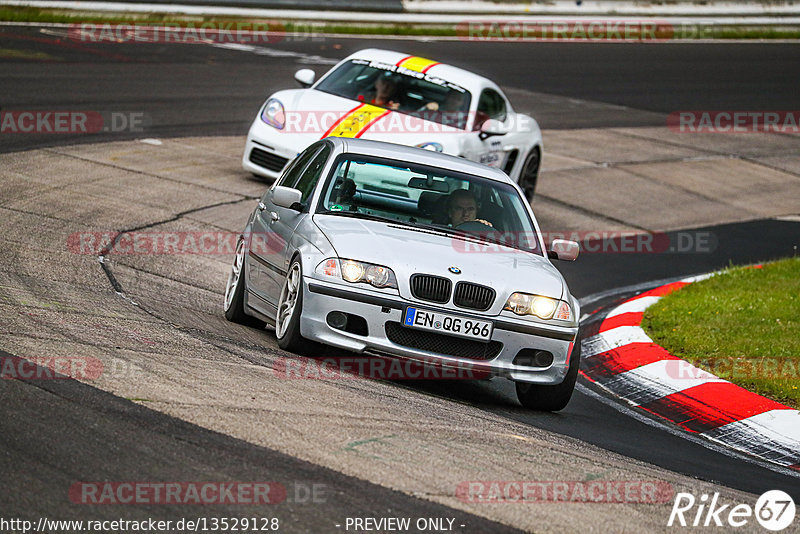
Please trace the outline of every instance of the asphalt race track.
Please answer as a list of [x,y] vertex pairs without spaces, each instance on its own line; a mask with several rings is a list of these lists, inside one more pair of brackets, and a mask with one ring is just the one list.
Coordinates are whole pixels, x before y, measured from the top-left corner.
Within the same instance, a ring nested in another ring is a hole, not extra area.
[[[4,60],[4,75],[0,81],[0,109],[81,109],[142,112],[153,119],[147,134],[154,137],[184,135],[240,135],[245,133],[255,111],[268,93],[294,85],[292,77],[298,63],[323,71],[328,68],[317,59],[337,60],[356,50],[370,46],[406,50],[417,55],[448,58],[449,62],[490,77],[505,88],[516,88],[541,94],[532,110],[543,128],[601,127],[664,125],[665,115],[673,111],[699,109],[795,109],[797,74],[793,66],[800,63],[800,49],[794,44],[661,44],[655,45],[606,44],[596,45],[542,43],[532,46],[501,43],[386,41],[316,37],[312,42],[306,36],[263,45],[251,53],[206,46],[124,43],[111,45],[68,40],[66,28],[38,29],[3,26],[0,30],[2,47],[42,55],[35,68],[21,56]],[[64,139],[33,135],[3,140],[2,152],[70,141],[96,142],[121,139],[132,134],[110,132],[83,139]],[[510,65],[502,58],[513,56],[521,62]]]
[[[800,49],[796,44],[540,44],[385,41],[319,37],[281,42],[244,50],[204,45],[92,44],[67,40],[61,28],[0,26],[0,110],[88,110],[142,115],[144,130],[72,134],[0,134],[0,200],[0,276],[1,356],[28,358],[81,346],[95,353],[130,350],[157,380],[148,383],[0,380],[0,473],[4,481],[0,517],[82,519],[277,516],[287,532],[343,532],[347,517],[451,517],[458,532],[571,531],[570,525],[653,531],[665,529],[670,507],[544,505],[532,511],[455,503],[449,482],[468,472],[471,454],[484,471],[478,480],[500,478],[490,467],[508,461],[507,479],[583,480],[593,476],[650,476],[688,491],[721,491],[732,500],[782,488],[800,503],[800,476],[706,446],[654,420],[632,417],[628,410],[582,383],[566,410],[555,414],[527,413],[516,404],[512,385],[499,381],[461,383],[364,381],[322,389],[321,381],[263,387],[235,381],[283,356],[272,334],[225,323],[219,309],[228,257],[186,261],[181,258],[112,258],[104,270],[95,259],[66,253],[62,236],[74,231],[149,229],[238,229],[266,185],[235,169],[242,143],[223,139],[243,135],[266,94],[292,85],[292,72],[307,65],[320,73],[334,60],[367,46],[400,49],[467,67],[497,80],[518,107],[534,114],[544,130],[663,129],[670,111],[703,109],[798,110],[797,77]],[[659,226],[674,241],[691,232],[713,234],[716,246],[702,253],[586,254],[574,264],[558,265],[587,312],[601,310],[641,289],[641,284],[797,254],[800,221],[769,216]],[[287,501],[265,510],[238,506],[90,506],[70,502],[67,491],[77,481],[124,481],[277,481],[288,488]],[[165,349],[135,351],[132,341],[100,333],[89,344],[80,332],[107,320],[110,328],[129,321]],[[800,147],[800,135],[786,136],[747,161],[767,159],[800,186],[800,167],[785,154]],[[367,440],[344,422],[349,409],[362,412],[375,408],[375,434],[392,446],[355,454]],[[129,160],[140,138],[175,139],[173,162]],[[390,438],[417,413],[420,438],[396,445]],[[581,217],[641,229],[635,220],[578,210]],[[206,395],[217,383],[227,388],[205,406],[194,404],[193,388]],[[549,195],[542,206],[567,217],[574,206]],[[105,177],[130,172],[138,178],[123,181],[125,188],[105,188]],[[391,463],[407,454],[422,461],[418,470]],[[186,179],[181,165],[207,166],[205,172]],[[304,498],[313,483],[325,488],[323,499]],[[27,193],[54,199],[52,203],[24,204]],[[258,403],[273,400],[275,413],[262,415]],[[213,368],[205,385],[203,364]],[[437,432],[454,443],[436,443]],[[34,188],[25,183],[32,174],[38,178]],[[352,433],[347,447],[334,447]],[[168,399],[170,380],[178,394]],[[504,432],[515,438],[497,442]]]

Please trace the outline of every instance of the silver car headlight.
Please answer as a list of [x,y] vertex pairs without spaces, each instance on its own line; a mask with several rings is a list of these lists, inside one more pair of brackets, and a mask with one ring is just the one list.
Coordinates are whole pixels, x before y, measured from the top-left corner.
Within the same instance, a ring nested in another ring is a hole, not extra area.
[[283,104],[277,99],[269,98],[261,112],[261,120],[279,130],[284,128],[285,122],[285,112]]
[[511,311],[518,315],[533,315],[545,320],[553,319],[564,320],[568,321],[572,319],[572,312],[571,308],[567,302],[547,297],[523,293],[515,292],[508,299],[503,309]]
[[314,271],[318,274],[342,279],[351,283],[367,283],[377,288],[390,288],[397,289],[397,282],[394,272],[390,268],[383,266],[354,260],[346,259],[329,258],[320,263]]

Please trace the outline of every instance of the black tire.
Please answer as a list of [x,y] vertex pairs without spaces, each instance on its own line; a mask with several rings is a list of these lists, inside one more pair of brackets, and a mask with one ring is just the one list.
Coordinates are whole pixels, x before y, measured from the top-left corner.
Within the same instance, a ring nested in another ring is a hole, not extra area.
[[541,161],[541,153],[539,147],[534,147],[527,156],[520,172],[519,185],[529,202],[533,200],[535,193]]
[[562,383],[557,385],[542,385],[519,382],[515,383],[518,400],[525,408],[540,411],[559,411],[566,407],[570,400],[573,393],[577,378],[580,362],[580,339],[577,339],[570,358],[570,365],[567,375]]
[[[266,323],[245,313],[244,293],[245,289],[244,257],[246,254],[246,247],[241,236],[237,242],[236,256],[229,276],[228,285],[231,285],[231,279],[235,274],[236,266],[238,260],[240,270],[234,287],[230,289],[226,285],[226,297],[223,304],[224,310],[224,314],[227,320],[236,323],[259,328],[264,328]],[[229,304],[228,302],[228,290],[232,291],[232,296]]]
[[[323,351],[322,345],[304,338],[300,332],[300,319],[302,314],[303,298],[302,275],[302,267],[299,259],[295,259],[290,266],[284,282],[278,304],[278,310],[276,316],[276,338],[280,348],[293,353],[307,355],[317,355]],[[294,305],[285,330],[281,332],[281,322],[279,317],[290,283],[290,277],[299,270],[298,286]]]

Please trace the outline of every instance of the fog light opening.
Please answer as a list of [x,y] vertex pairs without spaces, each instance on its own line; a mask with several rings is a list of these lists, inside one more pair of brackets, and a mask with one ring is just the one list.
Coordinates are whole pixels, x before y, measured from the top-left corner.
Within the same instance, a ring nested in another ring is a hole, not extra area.
[[333,311],[328,314],[326,320],[327,324],[332,328],[340,330],[345,330],[347,326],[348,319],[346,314],[342,312],[338,311]]
[[551,366],[554,360],[553,354],[547,351],[527,348],[519,351],[513,361],[514,365],[537,368],[546,368]]
[[540,367],[549,367],[553,362],[553,355],[549,352],[540,350],[535,353],[534,360],[535,366]]

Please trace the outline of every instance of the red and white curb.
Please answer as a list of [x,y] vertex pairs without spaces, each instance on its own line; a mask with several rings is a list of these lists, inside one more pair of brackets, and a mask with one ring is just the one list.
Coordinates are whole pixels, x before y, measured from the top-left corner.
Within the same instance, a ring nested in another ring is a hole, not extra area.
[[663,296],[688,284],[712,276],[708,274],[670,283],[637,295],[614,308],[601,323],[597,334],[583,340],[581,375],[632,405],[667,420],[691,432],[723,445],[795,470],[800,470],[800,411],[748,391],[672,355],[649,338],[640,326],[644,311]]

